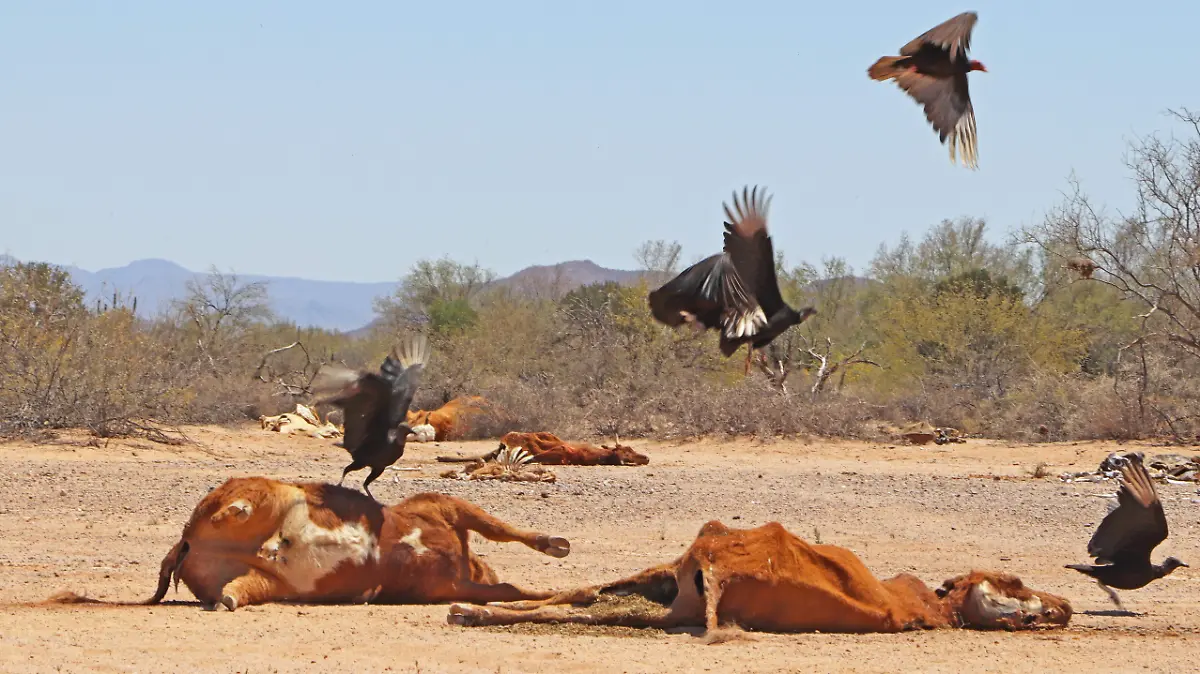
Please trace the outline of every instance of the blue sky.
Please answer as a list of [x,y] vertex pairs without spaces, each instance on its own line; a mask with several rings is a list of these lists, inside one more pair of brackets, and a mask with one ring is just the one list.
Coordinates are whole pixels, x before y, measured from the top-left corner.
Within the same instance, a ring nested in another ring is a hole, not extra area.
[[[447,255],[507,274],[530,264],[589,258],[607,267],[632,267],[632,250],[646,238],[678,239],[689,261],[720,250],[722,200],[743,184],[763,183],[775,194],[771,223],[774,240],[791,261],[839,254],[861,270],[881,243],[959,215],[987,217],[995,235],[1038,218],[1059,199],[1073,169],[1091,194],[1114,207],[1128,203],[1131,191],[1121,157],[1136,134],[1172,129],[1164,109],[1200,105],[1193,67],[1200,62],[1200,5],[1175,1],[1128,3],[950,2],[740,3],[699,1],[509,2],[68,2],[7,0],[0,10],[0,253],[97,269],[148,257],[168,258],[188,267],[336,280],[381,281],[399,279],[417,258]],[[953,166],[917,106],[892,84],[871,82],[864,72],[871,63],[941,21],[969,8],[980,12],[971,51],[991,72],[971,74],[979,137],[980,171]]]

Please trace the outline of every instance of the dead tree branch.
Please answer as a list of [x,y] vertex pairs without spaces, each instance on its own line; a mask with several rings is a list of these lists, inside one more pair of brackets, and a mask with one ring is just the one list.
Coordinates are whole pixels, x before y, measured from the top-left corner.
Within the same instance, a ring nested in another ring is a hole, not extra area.
[[844,380],[845,373],[852,365],[867,365],[882,368],[882,365],[862,355],[866,348],[866,341],[854,352],[835,360],[832,359],[833,344],[831,339],[826,338],[826,347],[824,353],[820,353],[814,348],[807,349],[807,353],[815,359],[819,364],[810,393],[814,402],[825,387],[828,381],[836,374],[841,372]]
[[[254,378],[265,383],[274,384],[280,387],[281,391],[278,395],[285,395],[297,398],[309,395],[312,382],[315,377],[317,368],[313,367],[311,356],[303,343],[297,340],[288,345],[271,350],[264,354],[254,373]],[[298,369],[276,372],[270,368],[269,363],[271,357],[297,347],[304,355],[304,364]]]
[[786,382],[791,372],[797,369],[811,369],[814,365],[816,370],[809,392],[813,400],[817,398],[834,376],[840,373],[843,384],[847,370],[856,365],[867,365],[883,368],[880,364],[863,355],[867,347],[866,341],[851,353],[839,356],[834,355],[835,350],[834,343],[831,338],[825,338],[823,351],[811,345],[804,336],[799,335],[802,345],[798,348],[782,345],[759,352],[756,361],[758,367],[773,385],[777,386],[783,393],[787,394]]

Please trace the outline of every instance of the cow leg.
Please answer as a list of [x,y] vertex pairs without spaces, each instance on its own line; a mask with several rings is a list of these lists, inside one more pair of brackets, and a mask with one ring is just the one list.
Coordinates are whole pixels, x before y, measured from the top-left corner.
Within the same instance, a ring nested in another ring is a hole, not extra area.
[[453,498],[455,513],[455,525],[463,536],[465,530],[475,531],[489,540],[497,542],[519,542],[544,554],[559,558],[566,557],[570,551],[570,542],[564,538],[518,529],[491,515],[477,506],[461,499]]
[[722,584],[713,575],[710,568],[701,570],[704,585],[705,615],[705,626],[707,632],[713,632],[719,628],[719,618],[717,610],[723,589]]
[[475,456],[459,456],[455,457],[445,456],[437,456],[436,459],[439,462],[466,463],[477,461],[481,461],[486,462],[495,459],[504,447],[502,443],[500,448]]
[[508,625],[520,623],[567,623],[666,629],[683,625],[687,621],[681,621],[667,609],[656,615],[649,615],[639,612],[622,613],[618,612],[593,613],[583,609],[575,609],[559,606],[549,606],[528,610],[513,610],[495,606],[483,606],[455,603],[449,607],[447,622],[454,625],[469,626]]
[[651,601],[664,604],[672,601],[678,594],[678,587],[676,577],[678,562],[672,562],[647,569],[624,579],[601,585],[586,586],[560,592],[547,599],[504,602],[498,606],[505,609],[526,611],[546,606],[569,604],[580,606],[589,606],[597,601],[602,594],[609,594],[615,596],[641,596]]
[[547,606],[571,604],[580,605],[592,605],[599,597],[603,588],[596,586],[582,588],[558,593],[545,599],[523,600],[507,602],[489,602],[491,606],[517,611],[527,611]]
[[[453,603],[449,609],[447,619],[448,624],[464,626],[477,626],[510,625],[520,623],[552,623],[583,622],[590,616],[573,616],[560,607],[544,607],[531,610],[514,610],[498,607]],[[592,620],[586,624],[598,624]]]
[[492,602],[536,601],[549,599],[555,596],[556,592],[528,590],[509,583],[478,583],[467,580],[460,580],[457,584],[451,600],[474,604],[486,604]]
[[228,611],[233,611],[240,607],[262,603],[276,599],[279,595],[275,580],[255,569],[251,569],[245,574],[227,583],[222,589],[220,602]]

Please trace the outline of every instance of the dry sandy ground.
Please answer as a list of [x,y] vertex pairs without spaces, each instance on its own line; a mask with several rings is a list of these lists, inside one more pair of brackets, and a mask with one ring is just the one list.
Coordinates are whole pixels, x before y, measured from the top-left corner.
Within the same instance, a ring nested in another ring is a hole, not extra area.
[[[232,476],[263,475],[284,479],[336,481],[347,458],[330,440],[284,437],[250,427],[189,429],[199,446],[175,447],[125,440],[102,448],[14,443],[0,445],[0,601],[0,667],[3,671],[240,672],[541,672],[1088,671],[1197,671],[1200,649],[1200,497],[1195,486],[1159,485],[1173,535],[1155,552],[1155,561],[1170,553],[1196,565],[1122,598],[1137,617],[1115,615],[1103,590],[1062,564],[1086,561],[1086,541],[1106,509],[1101,494],[1114,492],[1114,484],[1063,484],[1053,474],[1093,468],[1116,444],[1015,446],[981,441],[938,447],[894,447],[858,443],[740,442],[674,445],[632,443],[652,457],[649,467],[556,468],[557,484],[466,483],[438,478],[437,453],[491,449],[492,442],[411,445],[401,464],[420,472],[387,472],[372,490],[388,504],[419,491],[442,491],[470,499],[513,524],[569,537],[573,549],[566,559],[549,558],[516,544],[474,543],[505,580],[536,587],[563,588],[620,577],[679,555],[709,518],[748,527],[776,519],[804,538],[849,547],[879,576],[910,571],[932,584],[975,567],[1014,571],[1035,587],[1069,597],[1077,611],[1070,627],[1060,632],[1008,634],[948,630],[894,635],[754,634],[752,640],[706,646],[693,634],[572,627],[462,628],[446,624],[447,606],[261,606],[205,613],[183,586],[158,607],[21,606],[66,588],[104,599],[136,600],[152,594],[160,561],[205,490]],[[1053,476],[1036,480],[1029,475],[1040,461],[1049,464]]]

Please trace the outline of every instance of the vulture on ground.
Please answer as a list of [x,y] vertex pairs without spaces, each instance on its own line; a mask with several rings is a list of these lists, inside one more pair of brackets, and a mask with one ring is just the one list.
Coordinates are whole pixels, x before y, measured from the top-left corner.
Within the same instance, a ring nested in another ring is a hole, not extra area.
[[764,347],[790,327],[801,323],[817,311],[809,306],[798,312],[784,302],[778,286],[773,245],[765,224],[770,198],[756,186],[751,192],[744,188],[739,202],[737,192],[733,194],[734,212],[727,204],[723,205],[728,221],[724,223],[724,252],[713,255],[687,268],[676,277],[649,294],[649,303],[654,319],[673,328],[688,323],[698,330],[720,329],[720,351],[728,358],[743,344],[749,344],[745,369],[748,374],[753,351]]
[[1107,514],[1095,531],[1086,550],[1101,565],[1081,564],[1069,564],[1064,567],[1076,570],[1095,579],[1106,592],[1117,607],[1123,609],[1119,598],[1113,588],[1132,590],[1143,587],[1152,581],[1164,577],[1179,567],[1189,566],[1175,557],[1167,557],[1161,565],[1151,564],[1150,557],[1151,551],[1168,537],[1168,524],[1155,488],[1143,464],[1141,453],[1125,454],[1121,467],[1122,484],[1118,492],[1118,505]]
[[976,126],[972,103],[970,99],[967,74],[972,71],[988,72],[982,63],[967,58],[973,28],[978,18],[976,12],[964,12],[931,29],[900,48],[900,56],[885,56],[878,59],[867,71],[872,80],[883,81],[892,79],[923,107],[928,121],[938,133],[943,145],[949,137],[949,153],[952,164],[958,152],[965,167],[978,169]]
[[384,360],[378,373],[352,370],[334,365],[324,365],[315,375],[311,388],[316,395],[327,395],[316,404],[328,403],[341,407],[345,415],[343,446],[351,455],[352,461],[343,471],[341,483],[349,472],[370,466],[371,470],[363,484],[364,491],[370,496],[369,484],[403,456],[407,436],[413,431],[404,421],[430,353],[428,342],[423,335],[417,335],[396,348]]

